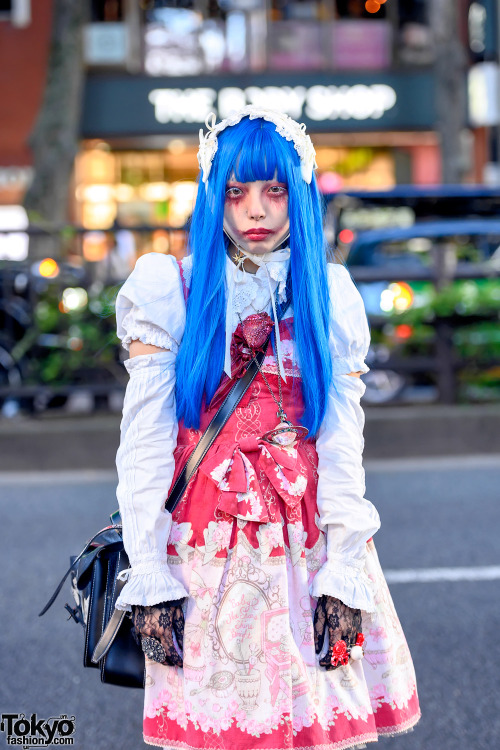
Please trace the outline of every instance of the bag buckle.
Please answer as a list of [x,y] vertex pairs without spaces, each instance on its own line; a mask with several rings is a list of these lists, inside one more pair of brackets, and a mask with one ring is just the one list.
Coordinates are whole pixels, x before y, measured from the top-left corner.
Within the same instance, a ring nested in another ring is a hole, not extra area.
[[71,615],[67,618],[67,622],[70,618],[74,619],[75,622],[83,624],[83,620],[77,607],[73,608],[67,603],[65,604],[65,608],[70,614]]

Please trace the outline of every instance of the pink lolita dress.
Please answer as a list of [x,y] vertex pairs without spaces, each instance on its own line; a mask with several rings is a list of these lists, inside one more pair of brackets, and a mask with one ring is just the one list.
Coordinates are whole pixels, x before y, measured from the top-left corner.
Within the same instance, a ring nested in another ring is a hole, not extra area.
[[[213,445],[172,515],[163,509],[168,490],[214,413],[204,409],[199,430],[189,429],[175,420],[175,358],[182,339],[193,257],[189,256],[179,265],[172,256],[152,253],[140,258],[116,300],[117,333],[126,349],[133,338],[168,349],[124,361],[130,376],[124,403],[117,463],[119,481],[117,493],[123,521],[124,543],[132,565],[116,607],[130,611],[132,604],[149,605],[184,597],[185,628],[182,669],[147,660],[142,733],[147,744],[178,750],[261,750],[358,748],[383,736],[408,732],[420,718],[414,664],[371,538],[381,524],[375,507],[363,497],[365,488],[362,463],[364,417],[359,402],[366,386],[347,372],[369,369],[363,364],[370,340],[362,299],[344,266],[328,265],[328,280],[332,303],[331,346],[334,370],[327,413],[317,438],[286,448],[264,442],[261,435],[276,426],[276,407],[260,373]],[[318,663],[328,645],[316,656],[313,635],[313,613],[320,594],[336,596],[349,606],[361,609],[365,657],[328,672]],[[232,286],[230,318],[233,332],[242,317],[271,308],[269,284],[264,267],[253,276],[238,269],[227,258],[226,283]],[[293,312],[291,308],[279,326],[286,382],[282,381],[284,409],[296,425],[302,410],[300,375],[293,346]],[[289,259],[268,264],[273,290],[284,291]],[[277,394],[278,371],[270,345],[262,369]]]

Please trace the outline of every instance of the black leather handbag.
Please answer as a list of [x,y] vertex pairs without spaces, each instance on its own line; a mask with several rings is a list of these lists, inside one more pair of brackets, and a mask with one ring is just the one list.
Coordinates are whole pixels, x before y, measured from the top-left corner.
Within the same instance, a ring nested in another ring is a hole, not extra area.
[[[117,509],[110,517],[111,524],[97,532],[87,543],[79,555],[70,557],[71,564],[51,597],[38,616],[43,615],[53,604],[69,575],[75,606],[66,603],[65,607],[74,621],[80,623],[85,631],[84,656],[84,667],[100,668],[101,682],[128,687],[144,688],[145,660],[142,650],[133,637],[131,613],[114,608],[125,581],[116,578],[121,571],[129,568],[129,560],[123,544],[120,513]],[[165,506],[171,514],[183,495],[188,483],[209,449],[257,374],[259,368],[253,359],[242,377],[237,380],[208,426],[173,486]],[[268,342],[255,358],[261,366]],[[291,300],[289,293],[287,299],[277,319],[281,319]]]

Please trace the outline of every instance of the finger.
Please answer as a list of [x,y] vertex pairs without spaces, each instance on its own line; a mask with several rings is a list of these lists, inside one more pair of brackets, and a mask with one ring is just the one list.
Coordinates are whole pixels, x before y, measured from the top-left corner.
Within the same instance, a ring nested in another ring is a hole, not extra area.
[[320,597],[315,610],[313,620],[313,626],[315,649],[316,654],[320,653],[323,647],[326,628],[326,614],[323,605],[322,597]]
[[185,620],[183,611],[181,607],[179,607],[174,614],[173,626],[178,645],[180,650],[183,651],[183,640]]
[[357,634],[362,632],[362,620],[361,611],[358,609],[354,610],[351,622],[351,626],[349,630],[349,644],[352,648],[356,643]]
[[155,629],[149,625],[145,624],[139,624],[138,626],[134,626],[136,631],[140,637],[157,637],[157,633]]
[[314,610],[313,619],[314,646],[314,649],[318,655],[321,650],[320,642],[321,634],[319,630],[318,618],[318,614],[319,600],[316,604],[316,609]]
[[332,654],[332,650],[330,647],[327,652],[324,656],[324,657],[319,660],[319,664],[327,670],[331,670],[335,668],[332,664],[331,662]]
[[172,650],[168,654],[167,658],[169,659],[168,663],[172,666],[183,667],[183,659],[181,655],[180,656],[172,642]]
[[165,662],[161,662],[172,666],[182,666],[183,664],[182,657],[180,657],[175,648],[173,637],[173,631],[170,629],[164,631],[159,638],[166,653],[166,658]]
[[329,652],[332,652],[335,645],[338,640],[344,639],[344,635],[342,631],[339,627],[334,627],[329,625],[328,629],[329,637]]

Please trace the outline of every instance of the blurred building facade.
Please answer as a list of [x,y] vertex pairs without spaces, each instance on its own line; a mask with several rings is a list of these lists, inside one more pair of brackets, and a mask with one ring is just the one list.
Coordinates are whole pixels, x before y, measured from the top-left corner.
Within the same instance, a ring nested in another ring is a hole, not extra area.
[[[182,226],[190,211],[196,189],[198,131],[211,111],[220,119],[235,108],[249,103],[278,108],[307,125],[317,148],[319,186],[326,194],[344,188],[386,189],[398,184],[436,185],[441,179],[441,153],[436,128],[435,50],[429,10],[431,0],[167,0],[89,0],[89,18],[84,30],[83,61],[87,71],[81,130],[81,150],[76,160],[71,199],[72,219],[90,229],[143,224]],[[50,34],[52,0],[0,0],[0,101],[4,110],[0,151],[0,205],[19,203],[30,175],[30,157],[27,139],[41,99]],[[489,59],[479,49],[483,41],[497,58],[497,35],[487,30],[496,24],[496,0],[457,0],[461,10],[458,32],[472,70]],[[479,116],[470,123],[470,138],[464,145],[468,182],[481,181],[484,167],[491,159],[489,122]],[[165,239],[159,232],[155,249],[161,250]],[[474,91],[481,110],[482,93]]]
[[[434,123],[433,45],[426,0],[388,0],[370,14],[362,0],[175,0],[137,3],[94,0],[92,22],[86,30],[85,51],[88,74],[82,128],[84,143],[78,166],[79,206],[83,222],[109,220],[113,214],[125,223],[165,220],[181,223],[190,207],[195,186],[198,131],[211,111],[222,119],[233,109],[248,104],[276,107],[308,125],[317,149],[319,185],[325,193],[345,187],[388,188],[398,183],[434,184],[440,181],[440,154]],[[114,205],[108,204],[110,216],[93,216],[94,211],[104,212],[103,190],[93,189],[95,170],[107,162],[106,186],[114,183]]]

